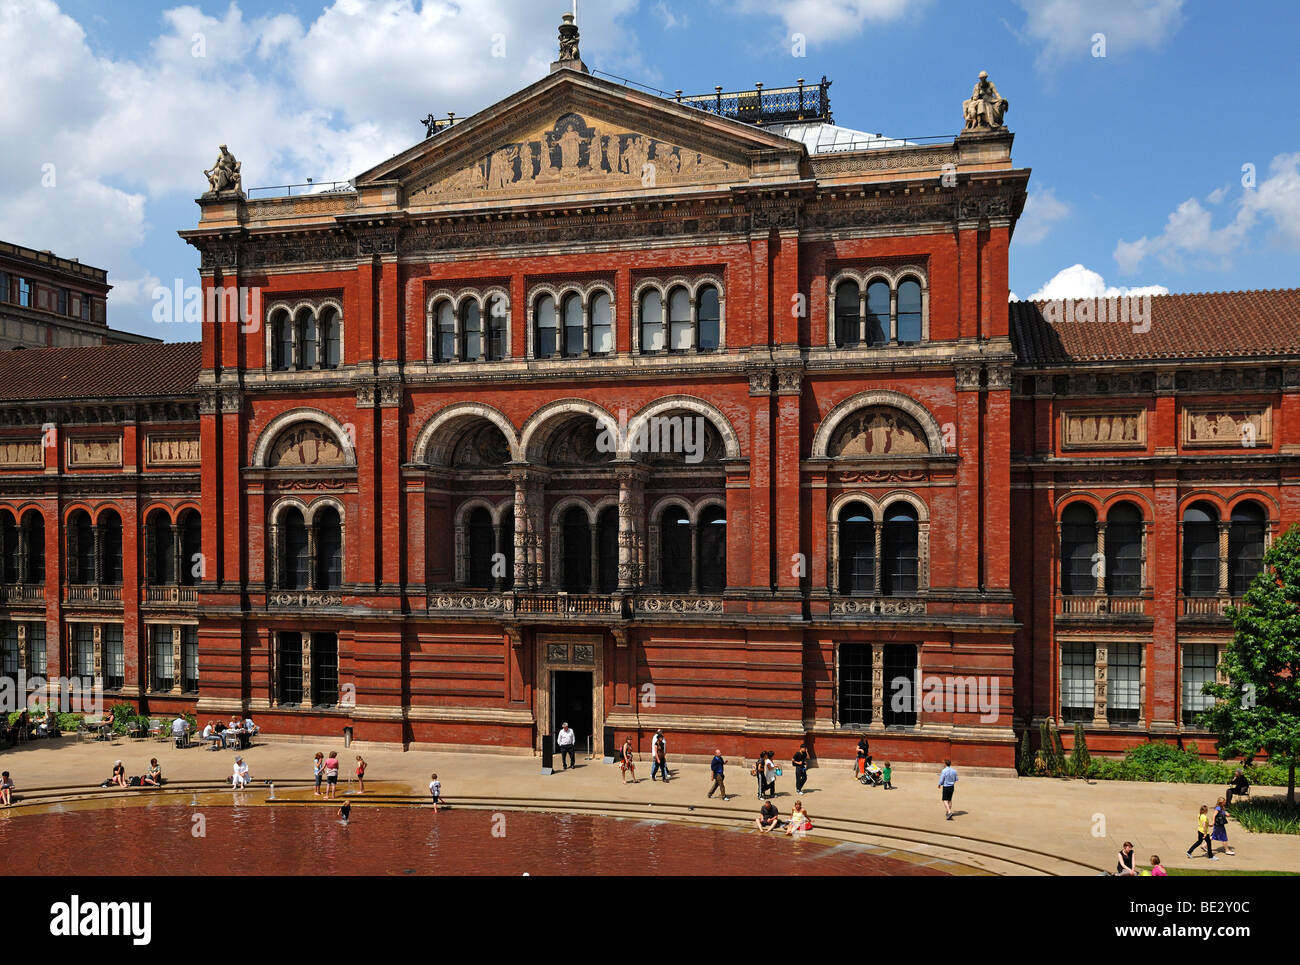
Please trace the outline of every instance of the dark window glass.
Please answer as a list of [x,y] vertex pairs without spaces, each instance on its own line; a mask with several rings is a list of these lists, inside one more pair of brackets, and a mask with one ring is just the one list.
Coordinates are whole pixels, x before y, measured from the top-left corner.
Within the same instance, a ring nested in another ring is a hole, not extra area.
[[492,296],[489,302],[488,337],[487,358],[491,360],[500,360],[506,358],[507,320],[508,303],[506,297],[498,293]]
[[10,299],[10,279],[8,274],[4,272],[0,272],[0,302],[8,302]]
[[9,584],[18,584],[19,562],[19,527],[11,516],[6,513],[0,513],[0,553],[4,554],[0,561],[0,583]]
[[70,658],[70,672],[69,676],[79,678],[83,688],[93,687],[95,674],[94,663],[94,633],[92,625],[79,623],[72,626],[72,636]]
[[156,511],[150,515],[147,525],[147,541],[150,554],[151,572],[149,576],[153,585],[171,585],[176,583],[175,560],[172,526],[166,514],[161,511]]
[[618,586],[618,509],[611,506],[601,511],[598,517],[597,530],[599,593],[614,593]]
[[332,369],[337,368],[341,363],[341,320],[338,312],[331,308],[325,308],[322,313],[322,321],[321,325],[323,348],[322,367]]
[[692,331],[689,294],[685,288],[679,287],[673,289],[669,294],[669,346],[671,351],[688,351],[692,346]]
[[187,693],[196,693],[199,689],[198,651],[198,639],[197,626],[184,626],[182,630],[182,690]]
[[1091,507],[1081,503],[1074,503],[1067,507],[1062,514],[1061,531],[1061,592],[1066,595],[1091,595],[1096,593],[1097,580],[1094,574],[1094,558],[1096,554],[1096,516]]
[[73,564],[69,582],[83,585],[92,584],[95,579],[95,545],[94,530],[88,514],[84,511],[78,510],[72,514],[68,526],[68,555]]
[[462,359],[466,361],[473,361],[478,359],[482,353],[483,345],[480,309],[478,303],[471,299],[467,299],[461,306],[460,315],[462,334]]
[[41,622],[28,622],[27,627],[27,670],[29,679],[33,676],[43,676],[47,675],[48,655],[46,648],[45,624]]
[[838,286],[835,293],[835,343],[837,347],[854,347],[859,344],[860,328],[860,290],[858,284],[852,281],[844,281]]
[[885,644],[883,658],[885,685],[884,702],[884,726],[915,726],[917,718],[917,646],[909,644]]
[[106,585],[121,585],[123,573],[122,550],[122,526],[120,517],[114,510],[109,510],[101,515],[99,523],[101,534],[101,582]]
[[1142,589],[1142,519],[1140,511],[1130,503],[1121,503],[1111,509],[1107,517],[1106,540],[1106,583],[1108,595],[1123,596],[1139,595]]
[[1234,596],[1243,595],[1262,568],[1266,521],[1265,511],[1255,502],[1244,502],[1237,505],[1231,513],[1229,533],[1229,593]]
[[16,682],[19,669],[19,652],[18,627],[17,623],[0,623],[0,675]]
[[872,723],[872,671],[871,644],[844,644],[839,646],[838,683],[839,723],[841,727],[864,727]]
[[61,315],[68,315],[69,303],[69,291],[65,288],[59,288],[57,292],[57,312]]
[[435,312],[437,323],[437,360],[444,362],[454,360],[456,356],[455,340],[456,322],[453,306],[450,301],[444,300],[437,305]]
[[871,345],[879,345],[887,343],[890,337],[890,290],[888,284],[882,281],[875,281],[867,286],[867,342]]
[[201,517],[197,511],[187,510],[181,514],[179,525],[181,529],[181,570],[179,582],[183,585],[190,586],[196,585],[202,577],[204,567],[201,555]]
[[586,593],[591,591],[591,527],[586,511],[579,507],[572,507],[564,514],[562,523],[563,555],[562,561],[564,589],[569,592]]
[[272,325],[273,369],[279,371],[289,370],[292,366],[293,356],[293,333],[288,314],[282,311],[275,314]]
[[882,554],[881,591],[883,595],[911,595],[918,590],[918,521],[915,509],[907,504],[895,504],[887,510],[882,536]]
[[298,632],[279,632],[278,637],[278,655],[277,692],[279,702],[283,704],[300,704],[303,697],[302,653],[302,635]]
[[607,355],[614,351],[612,308],[610,296],[604,292],[598,292],[592,296],[590,307],[591,323],[591,354],[596,355]]
[[151,648],[150,657],[151,689],[155,691],[170,691],[175,683],[175,674],[173,640],[173,635],[171,626],[154,625],[150,627]]
[[468,565],[468,582],[471,587],[486,588],[493,586],[492,569],[492,558],[495,552],[495,536],[491,515],[487,509],[481,507],[473,510],[469,516],[468,539],[469,558]]
[[283,564],[284,587],[290,589],[309,590],[309,550],[307,529],[301,513],[296,509],[287,509],[280,517],[280,525],[283,536],[284,557]]
[[45,580],[45,526],[43,514],[36,511],[29,511],[23,516],[22,525],[26,532],[27,567],[26,580],[32,584],[43,584]]
[[313,704],[319,706],[331,706],[337,704],[339,699],[338,644],[336,634],[319,632],[311,634],[312,661],[311,667]]
[[564,329],[564,339],[563,354],[568,357],[573,357],[581,355],[583,351],[583,307],[581,297],[575,293],[565,297],[562,304],[562,309]]
[[641,328],[640,351],[645,354],[663,351],[664,347],[663,314],[662,296],[656,289],[650,289],[641,294],[640,307],[640,320]]
[[1068,643],[1061,646],[1061,707],[1063,719],[1068,722],[1090,722],[1094,717],[1095,671],[1095,649],[1092,643]]
[[503,512],[499,529],[500,533],[499,551],[505,556],[503,574],[499,577],[494,577],[494,585],[501,589],[511,589],[514,584],[514,525],[513,508]]
[[549,295],[543,295],[537,302],[535,311],[536,329],[536,357],[541,358],[554,357],[558,352],[558,320],[554,298]]
[[854,502],[841,509],[838,523],[839,545],[839,593],[847,595],[873,595],[875,591],[875,527],[871,512],[864,504]]
[[1183,540],[1184,594],[1188,596],[1216,596],[1219,589],[1219,537],[1217,512],[1210,504],[1196,503],[1185,511],[1183,522]]
[[690,521],[686,510],[677,506],[669,506],[663,512],[661,519],[661,583],[665,592],[689,592],[691,580],[691,534]]
[[30,280],[25,278],[18,278],[18,305],[26,307],[32,307],[32,290]]
[[713,285],[705,285],[697,293],[698,337],[697,348],[701,351],[713,351],[718,349],[720,344],[720,302],[718,290]]
[[913,279],[906,279],[899,285],[897,297],[897,339],[899,343],[918,343],[922,338],[921,285]]
[[317,564],[317,588],[323,590],[338,589],[342,584],[342,542],[341,523],[338,512],[334,508],[327,507],[318,512],[313,521],[316,530],[315,537]]
[[318,325],[316,317],[308,310],[303,310],[299,315],[298,321],[301,356],[298,369],[308,369],[317,367],[318,361]]
[[719,506],[711,506],[703,509],[699,520],[698,543],[699,588],[702,593],[721,593],[726,587],[726,521],[725,510]]

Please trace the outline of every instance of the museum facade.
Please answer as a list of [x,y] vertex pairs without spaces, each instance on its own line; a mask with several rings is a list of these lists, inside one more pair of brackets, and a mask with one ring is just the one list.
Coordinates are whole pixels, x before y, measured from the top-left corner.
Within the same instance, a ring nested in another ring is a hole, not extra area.
[[1158,296],[1136,304],[1008,305],[1008,249],[1030,173],[1013,165],[1004,101],[983,77],[964,106],[965,130],[943,143],[898,142],[832,125],[827,83],[691,98],[656,96],[592,75],[562,33],[561,58],[546,78],[462,122],[429,124],[429,137],[338,190],[250,199],[227,152],[211,171],[198,226],[180,234],[198,250],[206,299],[201,342],[19,352],[0,392],[0,671],[102,678],[107,692],[160,715],[195,708],[201,720],[249,712],[272,735],[341,737],[399,747],[486,747],[532,752],[565,720],[598,752],[664,727],[676,757],[791,749],[804,738],[821,758],[848,757],[863,732],[883,758],[1012,767],[1019,733],[1046,718],[1084,724],[1095,750],[1153,738],[1211,743],[1194,720],[1230,629],[1222,614],[1254,575],[1267,542],[1300,515],[1300,291]]

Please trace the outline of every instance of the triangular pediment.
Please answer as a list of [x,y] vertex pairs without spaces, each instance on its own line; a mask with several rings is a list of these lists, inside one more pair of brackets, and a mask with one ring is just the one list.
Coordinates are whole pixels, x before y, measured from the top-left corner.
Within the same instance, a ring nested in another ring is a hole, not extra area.
[[587,199],[607,195],[649,195],[798,178],[805,150],[801,144],[762,129],[621,86],[571,70],[562,70],[484,111],[437,134],[358,178],[357,185],[397,182],[402,207],[413,209],[554,199]]

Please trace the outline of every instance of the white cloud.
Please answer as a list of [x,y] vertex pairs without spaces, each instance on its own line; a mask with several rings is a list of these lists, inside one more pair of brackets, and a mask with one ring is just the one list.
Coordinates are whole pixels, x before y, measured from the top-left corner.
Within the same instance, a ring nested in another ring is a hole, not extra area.
[[1043,188],[1031,192],[1027,199],[1021,216],[1016,225],[1014,239],[1018,243],[1030,245],[1036,244],[1044,240],[1056,223],[1066,218],[1072,211],[1070,204],[1057,199],[1052,188]]
[[1076,264],[1060,271],[1037,291],[1027,297],[1029,301],[1110,297],[1130,295],[1155,295],[1168,294],[1168,289],[1160,285],[1137,286],[1108,286],[1100,274],[1087,268],[1081,264]]
[[832,41],[856,37],[868,22],[883,23],[899,19],[923,6],[929,0],[790,0],[775,6],[766,0],[736,0],[732,8],[739,13],[767,15],[775,13],[781,18],[788,32],[802,34],[808,42]]
[[685,14],[679,15],[669,8],[663,0],[659,0],[652,6],[653,11],[661,18],[665,30],[688,27],[689,19]]
[[1087,4],[1073,0],[1015,0],[1028,17],[1021,38],[1039,49],[1035,64],[1041,69],[1049,68],[1063,61],[1092,57],[1095,34],[1104,34],[1106,56],[1110,57],[1145,48],[1152,49],[1161,45],[1181,24],[1182,0],[1088,0]]
[[[1269,176],[1252,188],[1244,188],[1236,202],[1236,212],[1230,222],[1214,228],[1212,214],[1194,198],[1186,199],[1169,215],[1164,230],[1153,238],[1144,236],[1134,241],[1118,241],[1113,256],[1123,274],[1137,271],[1148,258],[1155,257],[1170,270],[1182,270],[1189,258],[1197,264],[1222,269],[1230,268],[1232,256],[1246,248],[1258,226],[1270,223],[1273,229],[1269,241],[1287,249],[1300,250],[1300,157],[1299,153],[1275,155],[1269,167]],[[1227,194],[1221,187],[1207,196],[1211,204],[1220,203]]]

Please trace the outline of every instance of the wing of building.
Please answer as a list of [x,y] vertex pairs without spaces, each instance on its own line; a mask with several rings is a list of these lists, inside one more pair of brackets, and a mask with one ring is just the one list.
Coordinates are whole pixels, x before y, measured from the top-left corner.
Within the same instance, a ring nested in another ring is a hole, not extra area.
[[1086,723],[1094,748],[1195,733],[1200,685],[1229,634],[1221,612],[1255,571],[1269,536],[1300,517],[1299,292],[1169,296],[1125,306],[1008,305],[1008,249],[1030,173],[1014,166],[998,100],[967,100],[963,134],[925,145],[833,126],[827,83],[694,98],[657,97],[588,73],[573,38],[549,76],[462,122],[430,125],[429,137],[336,190],[250,198],[232,156],[214,168],[197,227],[180,233],[199,251],[207,301],[201,345],[29,353],[0,403],[0,539],[4,671],[103,677],[110,692],[160,715],[195,706],[200,717],[251,711],[267,733],[338,736],[396,746],[480,746],[531,752],[565,719],[599,751],[665,729],[679,757],[809,743],[820,757],[849,756],[864,731],[884,757],[1012,767],[1018,732],[1046,717]]

